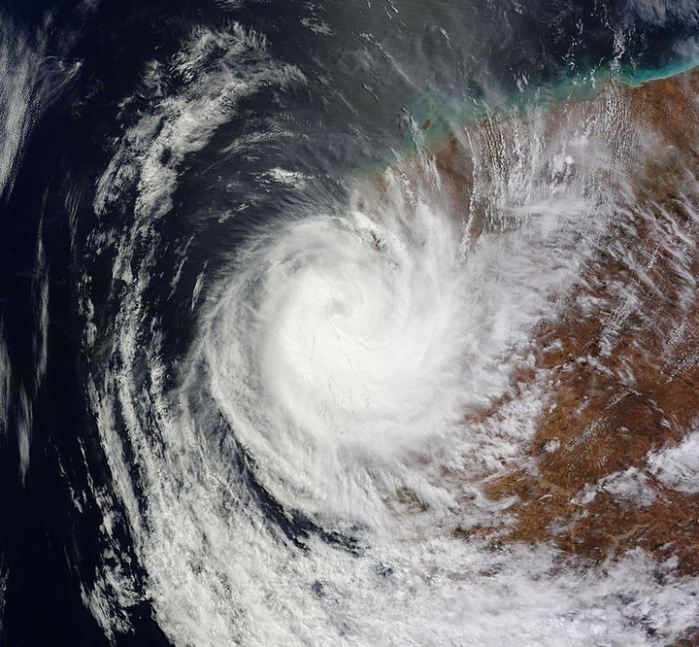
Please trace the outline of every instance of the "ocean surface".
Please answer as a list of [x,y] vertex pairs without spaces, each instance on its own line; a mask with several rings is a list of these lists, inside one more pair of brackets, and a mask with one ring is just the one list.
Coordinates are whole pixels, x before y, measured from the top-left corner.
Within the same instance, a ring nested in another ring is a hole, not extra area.
[[[699,57],[699,6],[694,0],[139,0],[4,1],[0,7],[0,645],[14,646],[334,647],[338,646],[670,646],[699,626],[699,579],[638,546],[605,561],[563,552],[554,541],[495,541],[468,529],[511,523],[507,500],[489,499],[486,484],[515,465],[519,469],[548,397],[544,382],[516,377],[532,365],[532,330],[559,317],[600,255],[630,255],[614,236],[623,219],[619,195],[628,169],[607,148],[632,121],[610,101],[588,129],[547,116],[599,93],[610,81],[632,83],[688,70]],[[698,431],[694,427],[679,444],[644,458],[652,478],[695,497],[699,491]],[[472,184],[446,188],[451,163],[438,156],[452,135],[471,151]],[[623,306],[607,314],[610,330],[634,307],[639,283],[620,284]],[[673,252],[679,267],[696,244],[697,228],[689,227]],[[633,160],[648,134],[634,138],[622,160]],[[676,189],[679,196],[699,195],[689,179]],[[615,490],[629,496],[628,478]]]

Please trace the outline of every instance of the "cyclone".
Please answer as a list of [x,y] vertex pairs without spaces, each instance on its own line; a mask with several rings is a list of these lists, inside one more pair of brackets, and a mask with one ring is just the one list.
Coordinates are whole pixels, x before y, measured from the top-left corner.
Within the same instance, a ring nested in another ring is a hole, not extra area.
[[[487,482],[529,461],[525,452],[547,403],[547,382],[540,381],[525,389],[512,387],[517,375],[533,369],[537,327],[561,319],[575,292],[586,288],[600,242],[606,240],[620,211],[618,186],[597,180],[601,168],[621,154],[632,123],[609,136],[609,113],[593,109],[587,121],[607,136],[570,139],[566,120],[552,133],[550,112],[534,110],[527,122],[503,122],[497,154],[510,156],[509,172],[493,175],[487,152],[475,133],[463,139],[473,160],[473,209],[455,210],[446,175],[437,166],[440,154],[413,154],[358,178],[345,203],[326,214],[304,206],[248,230],[232,255],[207,282],[199,274],[194,294],[203,290],[192,341],[175,374],[163,361],[165,340],[156,317],[144,328],[148,284],[157,260],[152,233],[129,232],[120,249],[134,259],[133,244],[146,245],[137,276],[125,275],[135,300],[122,314],[115,341],[122,364],[94,377],[91,396],[140,560],[147,572],[147,592],[159,624],[175,641],[206,645],[229,641],[247,644],[391,644],[397,637],[408,644],[462,644],[468,635],[479,644],[499,644],[526,623],[529,644],[550,644],[563,634],[568,644],[589,645],[589,627],[619,644],[630,639],[655,644],[644,633],[637,605],[624,602],[632,573],[644,575],[632,585],[654,626],[673,631],[665,604],[681,605],[691,617],[693,582],[672,579],[669,598],[655,598],[658,567],[639,550],[600,571],[574,561],[560,571],[559,556],[551,546],[504,546],[495,551],[487,539],[462,540],[464,529],[492,523],[514,500],[495,501],[486,494]],[[84,593],[86,602],[108,631],[127,631],[140,584],[125,560]],[[149,339],[147,366],[141,366],[136,339]],[[581,307],[596,309],[596,303],[580,299]]]
[[[518,227],[517,233],[488,236],[471,246],[467,243],[466,222],[447,212],[436,184],[419,193],[402,171],[387,170],[383,173],[381,195],[371,197],[373,180],[366,180],[341,216],[310,216],[276,224],[252,237],[213,293],[213,304],[204,319],[198,350],[213,399],[242,447],[255,462],[265,488],[283,505],[346,525],[355,522],[381,526],[386,502],[407,488],[423,503],[443,507],[454,503],[452,496],[419,474],[438,446],[458,456],[462,442],[476,442],[465,420],[507,389],[508,361],[505,356],[525,340],[528,328],[548,310],[544,300],[574,280],[572,269],[581,258],[558,255],[555,271],[535,257],[545,239],[534,242],[540,226]],[[494,257],[506,248],[519,275],[546,275],[528,286],[519,276],[504,278],[504,269]]]
[[375,0],[212,0],[118,3],[107,0],[42,0],[29,7],[11,0],[0,12],[0,262],[0,644],[204,647],[466,647],[629,647],[678,647],[696,642],[699,610],[698,474],[699,250],[699,17],[693,2],[556,0],[548,3]]

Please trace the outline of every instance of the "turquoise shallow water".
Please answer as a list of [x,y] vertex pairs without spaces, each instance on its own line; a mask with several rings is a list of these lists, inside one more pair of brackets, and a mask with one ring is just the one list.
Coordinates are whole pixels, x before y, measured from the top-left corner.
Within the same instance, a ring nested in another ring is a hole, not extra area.
[[538,85],[523,83],[516,89],[508,93],[504,92],[489,98],[476,96],[455,98],[433,92],[428,95],[417,97],[411,104],[410,112],[414,120],[414,129],[405,134],[406,151],[415,150],[415,138],[419,145],[432,146],[458,129],[475,126],[487,119],[526,118],[533,110],[548,109],[564,103],[593,98],[607,83],[620,82],[632,86],[674,76],[690,70],[699,64],[699,59],[694,57],[676,60],[661,68],[643,68],[612,62],[593,70],[564,76],[559,80]]

